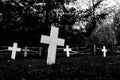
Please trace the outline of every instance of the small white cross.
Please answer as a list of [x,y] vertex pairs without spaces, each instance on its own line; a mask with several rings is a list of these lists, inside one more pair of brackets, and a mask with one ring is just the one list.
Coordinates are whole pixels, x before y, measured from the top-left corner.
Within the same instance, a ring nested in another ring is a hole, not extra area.
[[70,49],[68,45],[66,45],[66,49],[65,47],[64,51],[67,52],[67,57],[70,57],[70,51],[72,51],[71,48]]
[[17,43],[13,43],[13,47],[8,47],[8,50],[12,51],[11,59],[15,59],[16,55],[16,52],[19,51],[20,53],[21,49],[22,48],[17,48]]
[[30,51],[26,45],[24,49],[21,50],[24,51],[24,57],[27,57],[27,52]]
[[104,45],[102,50],[103,54],[103,57],[107,57],[106,56],[107,49],[106,49]]
[[55,64],[56,56],[56,51],[57,45],[62,46],[64,46],[64,41],[65,43],[64,39],[62,39],[58,38],[59,28],[53,27],[52,25],[51,30],[50,37],[48,36],[42,35],[41,38],[41,43],[49,44],[48,51],[47,60],[47,64],[50,65]]

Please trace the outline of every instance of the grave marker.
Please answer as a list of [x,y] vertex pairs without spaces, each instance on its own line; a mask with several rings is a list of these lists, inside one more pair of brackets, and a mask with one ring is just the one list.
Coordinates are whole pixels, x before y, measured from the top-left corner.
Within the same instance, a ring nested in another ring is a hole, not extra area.
[[107,49],[106,49],[104,45],[102,50],[103,54],[103,57],[107,57],[106,56]]
[[13,47],[8,47],[8,50],[12,51],[11,59],[15,59],[16,55],[16,52],[19,51],[20,53],[21,49],[22,48],[17,48],[17,43],[13,43]]
[[24,57],[27,57],[27,52],[30,51],[26,45],[24,49],[21,50],[24,51]]
[[62,46],[64,46],[64,41],[65,43],[64,39],[59,39],[58,36],[59,28],[53,27],[52,25],[51,30],[50,36],[48,36],[42,35],[41,38],[41,43],[49,44],[48,51],[47,59],[47,63],[48,65],[55,64],[56,55],[56,51],[57,45]]
[[70,49],[68,45],[66,45],[66,49],[65,47],[64,51],[67,52],[67,57],[70,57],[70,51],[72,51],[71,48]]

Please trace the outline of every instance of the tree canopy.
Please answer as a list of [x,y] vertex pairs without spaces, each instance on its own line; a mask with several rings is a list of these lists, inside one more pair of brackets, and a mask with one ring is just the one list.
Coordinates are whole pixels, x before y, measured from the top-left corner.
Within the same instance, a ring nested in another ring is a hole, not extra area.
[[[118,34],[116,33],[119,33],[119,30],[115,31],[116,27],[113,24],[115,20],[116,22],[116,16],[114,15],[118,15],[119,9],[119,4],[107,7],[106,5],[109,5],[109,3],[107,4],[104,3],[104,0],[94,0],[94,2],[93,2],[90,0],[83,0],[85,1],[78,0],[72,1],[74,0],[3,0],[1,1],[0,2],[0,31],[1,35],[3,38],[4,39],[7,37],[11,36],[16,37],[18,41],[22,39],[23,40],[26,42],[39,42],[39,41],[41,34],[44,34],[49,35],[49,31],[52,24],[53,24],[60,29],[60,37],[65,38],[66,40],[66,44],[70,44],[72,46],[77,46],[86,44],[86,46],[90,44],[97,44],[101,43],[106,44],[111,43],[112,40],[113,42],[113,39],[116,39]],[[109,31],[107,32],[106,33],[106,28]],[[95,39],[97,40],[93,41],[91,41]],[[107,35],[108,37],[104,36]],[[107,0],[110,1],[112,0]],[[80,3],[81,5],[78,4]],[[24,35],[24,40],[23,38]],[[104,37],[99,37],[102,36]],[[72,42],[73,44],[70,43]]]

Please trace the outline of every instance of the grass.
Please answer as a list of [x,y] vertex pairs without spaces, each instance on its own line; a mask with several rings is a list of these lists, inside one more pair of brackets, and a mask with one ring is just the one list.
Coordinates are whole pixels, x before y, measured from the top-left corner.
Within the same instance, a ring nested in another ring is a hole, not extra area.
[[63,57],[61,58],[57,58],[56,63],[56,64],[49,66],[50,65],[46,65],[46,59],[36,58],[18,58],[15,60],[4,59],[3,56],[0,60],[0,80],[120,80],[120,57],[118,56],[109,56],[105,58],[104,58],[101,56],[76,56],[78,57],[73,57],[67,58]]

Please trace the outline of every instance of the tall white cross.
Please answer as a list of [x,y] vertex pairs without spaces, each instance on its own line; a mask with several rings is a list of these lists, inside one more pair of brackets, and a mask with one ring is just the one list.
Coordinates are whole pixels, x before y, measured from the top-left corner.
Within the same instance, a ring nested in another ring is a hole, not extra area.
[[102,50],[103,54],[103,57],[107,57],[106,56],[107,49],[106,49],[104,45]]
[[12,53],[11,58],[14,59],[15,59],[16,55],[16,52],[19,51],[20,53],[21,49],[22,48],[17,48],[17,43],[13,43],[13,47],[8,47],[8,50],[12,51]]
[[49,44],[48,51],[47,59],[47,63],[48,65],[55,64],[56,55],[56,51],[57,45],[61,46],[65,46],[64,45],[65,40],[63,39],[59,39],[58,36],[59,28],[53,27],[52,25],[51,30],[50,37],[48,36],[42,35],[41,38],[41,43]]
[[26,45],[24,49],[21,50],[24,51],[24,57],[27,57],[27,52],[30,51]]
[[67,57],[70,57],[70,51],[72,51],[71,48],[70,49],[68,45],[66,45],[66,49],[65,47],[64,51],[67,52]]

